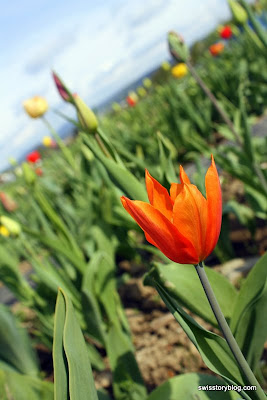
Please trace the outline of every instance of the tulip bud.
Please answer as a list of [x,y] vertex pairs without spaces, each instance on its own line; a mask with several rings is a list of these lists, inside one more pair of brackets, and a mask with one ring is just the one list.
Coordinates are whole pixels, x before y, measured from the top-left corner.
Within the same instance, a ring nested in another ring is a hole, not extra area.
[[45,98],[44,98],[40,96],[36,96],[23,102],[24,109],[31,118],[38,118],[42,116],[47,110],[48,108],[48,104]]
[[167,72],[168,71],[171,69],[171,66],[169,62],[168,61],[164,61],[161,65],[161,68],[165,71]]
[[152,86],[152,82],[151,79],[147,78],[144,78],[146,79],[142,79],[144,80],[142,81],[145,88],[148,89]]
[[243,7],[235,0],[228,0],[228,3],[232,13],[234,19],[237,24],[242,25],[246,24],[248,17],[247,13]]
[[36,175],[31,167],[27,163],[23,163],[22,166],[23,173],[26,183],[30,185],[34,184],[36,180]]
[[119,103],[115,102],[113,104],[112,102],[112,107],[113,111],[118,112],[121,110],[121,105]]
[[18,207],[17,204],[10,196],[3,192],[0,192],[0,200],[2,204],[6,211],[11,212],[15,211],[17,208]]
[[0,218],[0,222],[9,232],[11,234],[16,236],[20,234],[21,232],[21,227],[19,223],[12,219],[6,216],[1,216]]
[[140,97],[145,97],[147,93],[148,92],[144,89],[146,88],[144,88],[140,86],[140,87],[137,88],[137,92]]
[[189,56],[189,51],[184,41],[183,37],[175,32],[172,31],[168,33],[168,43],[170,52],[175,59],[175,60],[179,62],[181,61],[185,62],[188,60]]
[[15,167],[16,165],[17,167],[18,163],[16,159],[12,157],[11,156],[8,160],[11,165]]
[[87,129],[88,131],[93,133],[97,130],[98,124],[97,118],[96,117],[94,113],[85,103],[77,94],[73,95],[75,105],[77,112],[79,121],[83,128]]
[[59,77],[54,71],[52,71],[52,75],[58,91],[63,100],[67,102],[74,103],[73,97],[71,93],[60,78]]

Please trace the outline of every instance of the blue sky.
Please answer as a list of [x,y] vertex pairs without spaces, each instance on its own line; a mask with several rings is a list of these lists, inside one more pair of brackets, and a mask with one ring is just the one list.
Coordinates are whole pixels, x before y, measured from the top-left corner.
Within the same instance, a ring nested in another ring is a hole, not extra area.
[[[7,167],[9,157],[19,158],[22,153],[40,143],[48,132],[40,120],[30,119],[25,113],[22,106],[23,101],[35,95],[45,96],[51,109],[56,108],[66,113],[71,117],[74,116],[72,106],[62,102],[51,78],[52,67],[59,74],[72,91],[80,94],[92,108],[117,91],[160,64],[169,57],[166,40],[167,31],[174,29],[180,32],[188,44],[205,35],[220,22],[230,17],[227,0],[136,0],[132,1],[124,0],[74,0],[57,1],[51,0],[12,0],[4,3],[1,8],[0,19],[0,51],[1,57],[0,72],[1,80],[0,103],[0,171]],[[64,122],[50,110],[46,116],[57,130]]]

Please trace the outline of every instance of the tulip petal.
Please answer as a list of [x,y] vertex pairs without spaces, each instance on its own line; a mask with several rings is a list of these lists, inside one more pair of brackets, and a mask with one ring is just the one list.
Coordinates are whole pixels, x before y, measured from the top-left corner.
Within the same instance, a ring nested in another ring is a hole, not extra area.
[[190,180],[189,179],[182,166],[180,164],[180,180],[182,184],[186,183],[187,184],[191,184]]
[[146,185],[148,196],[150,203],[153,207],[161,212],[165,217],[171,221],[172,217],[172,212],[173,204],[166,188],[165,188],[155,179],[151,176],[147,170],[146,171]]
[[183,189],[177,197],[174,204],[173,211],[173,223],[182,235],[190,240],[197,256],[197,263],[204,259],[203,249],[205,248],[206,238],[207,210],[206,200],[196,186],[191,184],[184,184]]
[[187,238],[180,234],[174,225],[158,210],[151,205],[141,201],[134,201],[122,196],[121,200],[124,207],[135,220],[141,228],[147,235],[148,241],[154,245],[170,259],[175,262],[182,263],[193,264],[197,262],[197,258],[193,248]]
[[170,192],[170,196],[172,201],[175,202],[176,197],[177,197],[183,188],[183,184],[173,183],[171,185]]
[[212,252],[216,245],[220,234],[222,215],[222,197],[220,183],[216,167],[213,156],[211,156],[212,160],[211,165],[208,170],[206,174],[205,181],[207,204],[207,222],[206,243],[205,250],[206,256]]

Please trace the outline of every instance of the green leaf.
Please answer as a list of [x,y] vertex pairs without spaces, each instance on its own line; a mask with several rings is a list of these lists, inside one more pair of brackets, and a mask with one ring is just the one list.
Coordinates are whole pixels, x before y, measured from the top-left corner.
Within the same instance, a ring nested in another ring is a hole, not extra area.
[[[188,400],[186,399],[209,400],[229,400],[240,399],[240,395],[236,392],[232,391],[215,390],[215,385],[221,386],[225,386],[225,382],[217,377],[205,374],[195,373],[188,373],[177,376],[170,379],[165,382],[153,391],[149,396],[147,400],[176,400],[181,399]],[[207,385],[211,386],[209,390],[199,390],[199,387],[204,387]]]
[[58,290],[58,295],[56,304],[55,317],[54,329],[53,352],[54,374],[54,382],[55,400],[69,400],[70,398],[68,393],[69,389],[68,374],[68,368],[66,356],[64,351],[63,342],[64,327],[66,315],[66,307],[64,298],[62,292]]
[[[217,326],[217,322],[214,316],[208,301],[203,290],[194,267],[193,265],[189,265],[173,263],[167,265],[158,263],[154,263],[160,278],[160,284],[183,306],[184,306],[215,326]],[[236,290],[229,280],[216,271],[206,267],[206,272],[209,280],[226,319],[229,321],[232,315],[233,307],[237,294]]]
[[0,245],[0,279],[14,294],[19,300],[26,301],[30,299],[34,295],[34,291],[31,288],[26,280],[20,272],[19,267],[19,262],[17,258],[12,254],[11,255],[11,250],[7,252],[7,249]]
[[[173,296],[172,291],[162,285],[159,275],[156,269],[152,269],[146,276],[145,282],[156,288],[168,308],[172,313],[183,329],[189,338],[198,350],[203,360],[207,367],[225,379],[228,383],[236,385],[236,384],[244,386],[244,380],[233,356],[225,340],[221,337],[205,329],[201,326],[181,308],[177,301]],[[256,400],[255,394],[251,393],[251,398]],[[247,400],[250,398],[247,394],[243,394]]]
[[85,273],[83,278],[82,287],[82,305],[84,312],[84,318],[87,324],[87,333],[96,340],[104,346],[105,340],[105,333],[104,326],[101,314],[94,287],[95,285],[96,274],[99,269],[99,265],[101,261],[103,256],[100,252],[93,253],[93,255],[88,265]]
[[55,400],[98,400],[98,398],[93,379],[88,350],[83,337],[82,333],[75,316],[73,307],[71,302],[64,292],[60,289],[58,296],[56,309],[54,339],[53,352],[55,375]]
[[53,384],[49,382],[41,381],[40,379],[30,376],[24,375],[17,373],[0,370],[0,386],[1,400],[54,400],[53,389]]
[[85,269],[86,265],[82,259],[75,254],[74,254],[72,250],[68,248],[67,244],[63,239],[57,238],[53,238],[53,239],[45,235],[31,229],[26,226],[22,226],[24,232],[28,233],[29,234],[33,237],[38,239],[39,241],[50,249],[56,252],[58,252],[65,256],[79,271],[83,273]]
[[146,388],[145,387],[133,352],[132,345],[129,340],[129,337],[124,334],[119,328],[114,325],[109,330],[107,337],[107,351],[111,368],[113,375],[113,389],[116,400],[143,400],[147,398]]
[[91,137],[85,136],[87,135],[82,135],[84,141],[88,146],[94,154],[101,162],[105,167],[111,177],[115,182],[130,198],[145,201],[147,201],[147,195],[145,190],[145,186],[140,183],[134,176],[132,173],[111,159],[107,158],[101,151]]
[[267,270],[266,266],[267,262],[267,253],[265,253],[255,265],[242,285],[235,304],[233,315],[230,326],[239,345],[245,357],[253,371],[257,370],[258,364],[264,348],[264,344],[267,338],[267,319],[265,318],[267,311]]
[[[0,305],[0,358],[8,367],[9,365],[14,368],[18,372],[32,376],[37,376],[39,371],[36,355],[32,348],[30,340],[26,331],[19,326],[14,317],[7,307]],[[2,369],[4,364],[2,362]]]

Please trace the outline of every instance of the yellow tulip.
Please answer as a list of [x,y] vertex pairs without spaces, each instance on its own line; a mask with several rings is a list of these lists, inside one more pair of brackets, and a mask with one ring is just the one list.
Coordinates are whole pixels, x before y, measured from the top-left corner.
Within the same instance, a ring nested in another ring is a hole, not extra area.
[[45,147],[51,147],[53,142],[52,138],[48,136],[44,136],[43,139],[43,141],[42,142]]
[[48,104],[45,98],[44,98],[40,96],[36,96],[23,102],[24,109],[31,118],[38,118],[42,116],[47,110],[48,108]]
[[187,65],[184,63],[180,63],[176,65],[171,69],[172,76],[176,78],[181,78],[188,74],[188,70]]
[[11,234],[9,232],[8,230],[5,226],[1,225],[0,228],[0,235],[7,237]]

